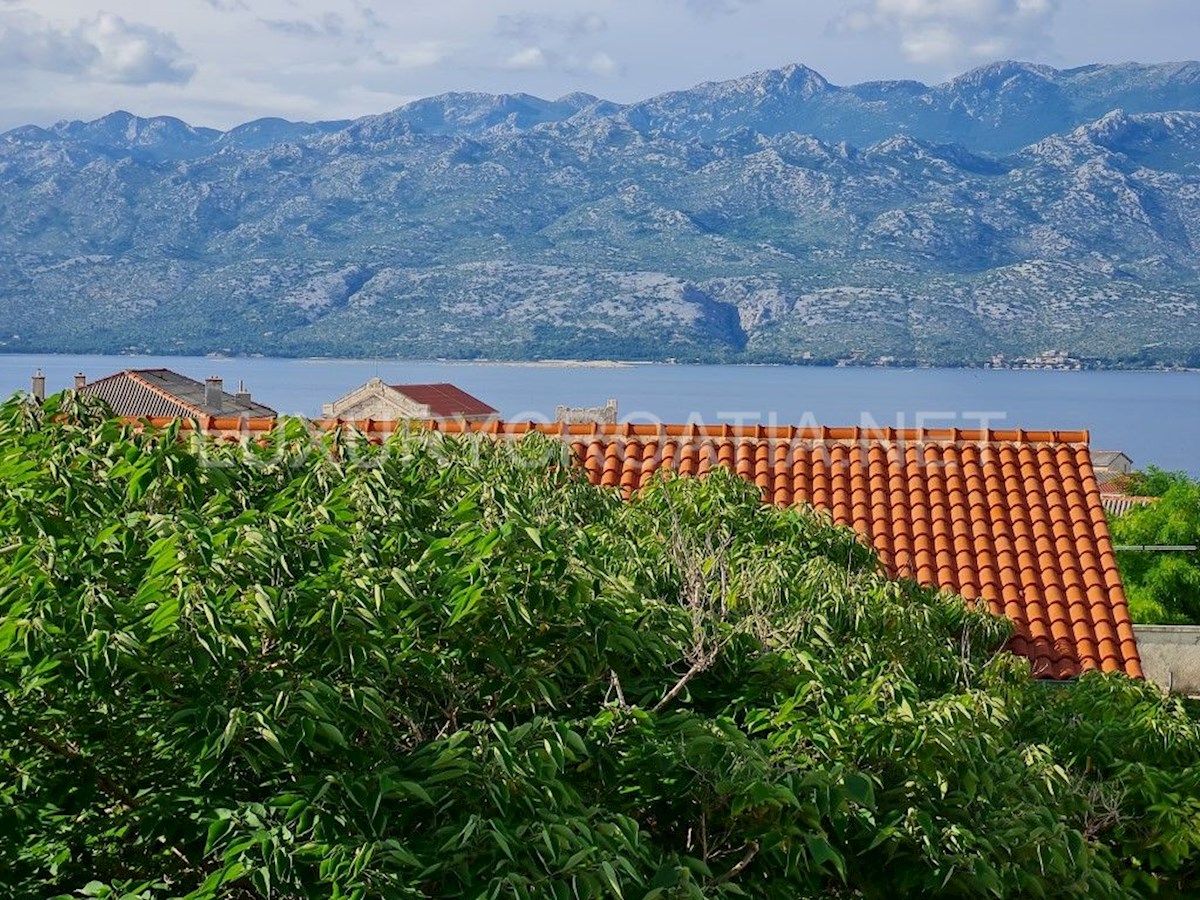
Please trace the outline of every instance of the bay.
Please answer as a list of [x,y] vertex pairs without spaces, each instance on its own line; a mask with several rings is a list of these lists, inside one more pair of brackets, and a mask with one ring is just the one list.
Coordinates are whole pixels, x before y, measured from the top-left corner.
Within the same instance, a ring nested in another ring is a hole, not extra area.
[[76,371],[92,380],[126,368],[168,367],[199,380],[213,374],[223,377],[228,391],[244,380],[255,399],[287,414],[318,416],[322,406],[376,375],[389,383],[451,382],[498,408],[507,420],[553,421],[555,405],[600,405],[609,397],[618,399],[622,421],[703,422],[713,424],[797,424],[959,428],[1088,429],[1094,448],[1125,450],[1139,467],[1151,464],[1200,476],[1200,372],[1084,371],[1075,372],[962,369],[915,369],[636,364],[525,364],[374,360],[37,355],[0,355],[0,393],[28,390],[34,369],[43,369],[50,392],[69,387]]

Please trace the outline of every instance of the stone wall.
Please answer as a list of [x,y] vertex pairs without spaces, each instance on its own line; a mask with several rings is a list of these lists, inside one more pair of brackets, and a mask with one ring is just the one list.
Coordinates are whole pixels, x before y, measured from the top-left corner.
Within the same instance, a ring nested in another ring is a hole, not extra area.
[[345,395],[332,403],[323,405],[323,416],[358,420],[365,419],[388,420],[411,418],[430,418],[431,411],[427,405],[416,403],[393,389],[378,378],[373,378],[365,384]]
[[1200,626],[1135,625],[1134,629],[1144,672],[1148,679],[1171,691],[1190,696],[1200,696]]
[[596,423],[603,424],[616,424],[618,413],[617,399],[609,399],[603,406],[585,407],[572,407],[561,405],[555,408],[555,423],[580,424]]
[[408,409],[404,409],[394,402],[379,396],[365,398],[359,402],[339,410],[337,414],[339,418],[359,420],[365,419],[390,420],[401,418],[428,418],[428,407],[412,404]]

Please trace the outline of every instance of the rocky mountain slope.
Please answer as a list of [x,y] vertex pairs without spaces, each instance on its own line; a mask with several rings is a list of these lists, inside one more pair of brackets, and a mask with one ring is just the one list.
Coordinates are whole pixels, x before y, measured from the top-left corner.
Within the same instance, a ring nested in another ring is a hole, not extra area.
[[1066,71],[1001,62],[934,87],[901,81],[837,87],[800,65],[621,106],[580,94],[549,101],[523,95],[451,94],[352,122],[302,123],[263,119],[223,132],[117,112],[94,122],[20,128],[0,136],[0,350],[208,352],[433,357],[581,357],[823,361],[850,356],[958,364],[1055,348],[1108,364],[1200,364],[1200,64],[1094,66]]

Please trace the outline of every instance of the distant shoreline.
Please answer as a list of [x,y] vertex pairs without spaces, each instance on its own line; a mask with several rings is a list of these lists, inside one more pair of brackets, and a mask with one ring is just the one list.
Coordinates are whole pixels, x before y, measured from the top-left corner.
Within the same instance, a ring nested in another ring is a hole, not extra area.
[[961,363],[875,364],[866,362],[794,361],[714,361],[692,360],[541,359],[439,358],[395,357],[273,356],[267,354],[148,352],[97,352],[12,350],[0,348],[0,357],[99,357],[115,359],[164,358],[225,360],[260,360],[273,359],[309,362],[359,364],[372,363],[395,365],[410,363],[523,368],[618,369],[652,366],[722,366],[744,368],[791,368],[888,369],[898,371],[920,371],[925,370],[1059,372],[1066,374],[1081,372],[1107,372],[1198,373],[1200,368],[1180,366],[1137,366],[1117,364],[1093,364],[1068,368],[1023,365],[999,366],[982,363]]
[[433,362],[448,364],[517,367],[552,368],[625,368],[637,366],[664,364],[656,361],[585,360],[555,359],[522,361],[516,360],[473,360],[467,361],[444,359],[438,359]]
[[1018,371],[948,368],[892,370],[864,367],[853,373],[826,366],[732,364],[727,366],[651,365],[625,360],[468,360],[365,360],[246,357],[217,358],[169,356],[154,357],[47,354],[0,354],[0,395],[29,391],[35,370],[42,369],[48,393],[69,388],[77,372],[93,379],[131,368],[169,368],[198,380],[221,376],[227,386],[244,382],[255,398],[280,411],[318,417],[322,405],[376,377],[396,383],[452,383],[487,402],[513,421],[553,421],[557,405],[592,406],[617,398],[621,419],[743,424],[871,424],[910,427],[920,420],[935,427],[976,427],[981,415],[993,423],[1033,429],[1089,429],[1094,445],[1125,449],[1139,465],[1150,463],[1200,476],[1200,372],[1167,375],[1156,371],[1082,371],[1071,375],[1047,370]]

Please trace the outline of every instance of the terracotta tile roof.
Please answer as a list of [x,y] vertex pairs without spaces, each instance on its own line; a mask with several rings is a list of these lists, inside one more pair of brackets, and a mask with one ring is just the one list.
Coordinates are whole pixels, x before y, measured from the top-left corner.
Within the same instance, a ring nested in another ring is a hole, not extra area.
[[1098,488],[1102,494],[1124,495],[1128,489],[1131,481],[1131,476],[1127,473],[1098,469],[1094,473],[1098,484]]
[[430,384],[401,384],[389,385],[394,390],[403,394],[414,402],[429,407],[434,418],[451,418],[459,416],[498,416],[498,411],[482,401],[450,383],[432,383]]
[[220,411],[206,405],[206,384],[166,368],[124,370],[80,387],[80,393],[102,398],[117,415],[134,418],[151,417],[203,418],[218,412],[225,416],[275,419],[276,411],[259,403],[223,391]]
[[853,527],[875,547],[889,573],[958,592],[1010,618],[1017,628],[1010,649],[1032,659],[1035,675],[1065,679],[1091,668],[1142,675],[1137,648],[1088,451],[1086,432],[992,432],[863,430],[857,429],[720,428],[635,426],[495,426],[472,429],[496,433],[549,432],[570,443],[577,462],[593,482],[631,493],[662,469],[698,476],[720,465],[759,485],[767,501],[782,505],[803,501],[829,511],[836,522]]
[[[575,461],[593,483],[619,489],[627,496],[662,470],[700,477],[719,465],[760,486],[765,501],[783,505],[805,502],[829,512],[835,522],[855,528],[875,548],[889,574],[957,592],[1015,623],[1009,649],[1030,659],[1035,676],[1061,680],[1094,669],[1142,677],[1141,663],[1088,448],[1088,433],[1081,431],[992,431],[737,427],[466,422],[425,422],[427,428],[447,433],[476,432],[512,439],[537,431],[568,442]],[[354,428],[378,440],[405,424],[392,422],[317,420],[316,429]],[[211,419],[199,425],[209,430],[237,432],[235,419]],[[250,423],[241,433],[266,430],[267,423]]]

